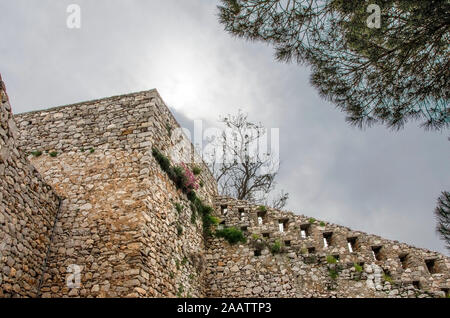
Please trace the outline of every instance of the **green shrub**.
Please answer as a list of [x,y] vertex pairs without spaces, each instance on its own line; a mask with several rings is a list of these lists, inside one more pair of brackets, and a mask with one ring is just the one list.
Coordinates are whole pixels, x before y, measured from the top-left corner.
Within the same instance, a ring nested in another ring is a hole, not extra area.
[[327,263],[330,264],[335,264],[337,263],[337,259],[333,256],[332,255],[328,255],[327,258]]
[[195,275],[191,273],[189,276],[189,279],[192,280],[195,278]]
[[325,225],[326,224],[322,221],[321,223],[320,221],[320,226],[324,227]]
[[261,206],[258,207],[258,211],[263,212],[267,212],[267,210],[266,206],[261,205]]
[[260,237],[258,234],[252,234],[252,238],[253,240],[257,240],[261,238]]
[[202,180],[199,182],[199,185],[202,189],[204,186],[204,182]]
[[333,269],[329,269],[329,274],[330,278],[334,280],[337,279],[338,275],[339,275],[337,271],[338,270]]
[[180,268],[180,263],[178,259],[176,259],[175,262],[177,270],[181,269]]
[[85,148],[83,147],[81,147],[80,150],[80,152],[85,152]]
[[242,231],[238,229],[235,227],[228,227],[230,228],[225,228],[221,230],[217,230],[216,232],[216,236],[219,237],[226,239],[231,245],[235,244],[239,242],[245,243],[246,239]]
[[281,248],[282,246],[280,241],[278,240],[276,240],[272,246],[271,245],[270,250],[272,254],[276,254],[281,252]]
[[173,130],[172,126],[168,123],[166,123],[166,129],[169,136],[170,138],[172,135],[172,128]]
[[40,157],[42,155],[42,151],[34,151],[30,153],[35,157]]
[[180,214],[182,212],[183,208],[181,204],[177,203],[175,203],[175,207],[177,212]]
[[182,296],[183,291],[184,293],[184,288],[181,284],[178,289],[178,291],[177,295],[180,299]]
[[95,152],[95,149],[94,148],[90,148],[89,151],[91,154]]
[[58,153],[55,151],[51,152],[48,154],[52,157],[57,157]]
[[177,235],[180,236],[182,235],[183,231],[183,227],[179,224],[177,226]]
[[313,218],[309,218],[309,220],[308,220],[310,224],[313,224],[316,220]]
[[383,274],[383,277],[384,281],[388,282],[392,284],[393,282],[393,280],[391,276],[387,274]]
[[196,166],[192,169],[193,174],[196,175],[200,175],[202,171],[202,169],[200,167]]
[[358,272],[362,272],[363,270],[362,266],[356,263],[354,263],[354,267],[357,273]]
[[170,160],[157,149],[155,148],[152,149],[152,154],[156,160],[159,164],[162,170],[166,172],[167,173],[169,173],[171,167]]
[[182,259],[181,265],[183,265],[183,266],[187,264],[188,260],[186,256],[184,256],[183,261]]
[[191,223],[194,224],[196,223],[197,218],[197,214],[194,212],[192,212],[191,217]]

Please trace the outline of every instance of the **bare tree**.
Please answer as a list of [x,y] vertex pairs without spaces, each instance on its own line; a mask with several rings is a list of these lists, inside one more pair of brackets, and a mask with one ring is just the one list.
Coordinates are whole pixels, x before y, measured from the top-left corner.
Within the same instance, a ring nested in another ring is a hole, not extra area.
[[218,182],[219,190],[222,195],[233,197],[240,200],[246,200],[258,204],[269,205],[281,209],[286,205],[289,194],[282,191],[277,196],[272,193],[275,188],[275,179],[277,175],[279,164],[278,155],[267,150],[267,131],[261,123],[253,123],[248,120],[248,115],[243,113],[239,110],[238,115],[229,115],[219,120],[224,124],[225,128],[221,134],[214,141],[214,146],[212,151],[206,154],[208,164]]

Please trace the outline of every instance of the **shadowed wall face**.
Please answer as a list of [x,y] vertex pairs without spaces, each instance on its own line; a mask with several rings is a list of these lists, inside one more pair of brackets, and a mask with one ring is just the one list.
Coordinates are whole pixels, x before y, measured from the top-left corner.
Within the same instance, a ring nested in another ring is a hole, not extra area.
[[59,199],[50,187],[43,180],[35,168],[30,164],[22,153],[17,147],[18,130],[11,112],[11,108],[4,84],[0,77],[0,92],[1,96],[0,115],[0,297],[36,297],[43,272],[53,226],[58,209]]

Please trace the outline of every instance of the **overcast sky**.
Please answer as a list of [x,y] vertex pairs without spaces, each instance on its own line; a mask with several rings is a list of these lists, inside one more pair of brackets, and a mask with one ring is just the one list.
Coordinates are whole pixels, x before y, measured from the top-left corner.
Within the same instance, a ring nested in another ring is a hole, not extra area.
[[[0,0],[0,67],[15,113],[41,109],[120,94],[156,88],[182,124],[188,126],[195,120],[217,121],[219,115],[242,109],[249,113],[250,119],[262,122],[267,128],[280,128],[281,167],[278,186],[290,193],[289,210],[395,240],[446,253],[443,242],[436,237],[433,213],[437,198],[442,190],[450,190],[450,144],[447,139],[449,132],[425,132],[414,122],[398,133],[379,126],[362,131],[349,126],[344,120],[345,116],[332,105],[322,100],[310,85],[308,68],[274,61],[272,48],[260,43],[252,43],[230,37],[217,22],[217,0],[70,0],[13,0]],[[72,3],[80,4],[82,12],[81,29],[68,29],[66,7]]]

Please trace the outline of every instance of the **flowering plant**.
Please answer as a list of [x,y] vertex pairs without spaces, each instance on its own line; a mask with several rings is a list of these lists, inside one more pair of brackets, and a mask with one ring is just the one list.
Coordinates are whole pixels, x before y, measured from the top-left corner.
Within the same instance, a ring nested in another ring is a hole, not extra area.
[[185,187],[190,190],[197,190],[199,187],[197,180],[195,176],[192,171],[188,168],[186,164],[183,163],[181,164],[184,170],[185,178],[186,176],[185,183]]

